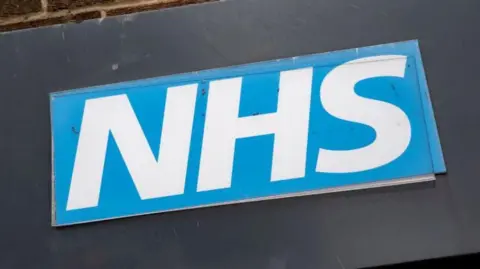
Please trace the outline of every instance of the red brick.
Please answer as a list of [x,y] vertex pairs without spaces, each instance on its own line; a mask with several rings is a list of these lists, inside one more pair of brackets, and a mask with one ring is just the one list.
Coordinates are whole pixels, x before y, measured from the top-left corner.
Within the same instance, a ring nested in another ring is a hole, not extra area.
[[42,10],[41,0],[0,0],[0,18],[4,18],[38,12]]
[[70,10],[81,7],[93,6],[95,5],[111,3],[119,1],[111,0],[49,0],[48,3],[48,11],[52,12],[61,10],[70,9]]
[[92,11],[88,12],[72,15],[74,14],[70,14],[66,16],[57,17],[49,18],[44,18],[31,21],[27,21],[19,22],[11,24],[4,25],[0,25],[0,32],[3,32],[23,29],[40,27],[43,26],[58,24],[67,23],[80,23],[85,20],[98,18],[102,17],[99,11]]

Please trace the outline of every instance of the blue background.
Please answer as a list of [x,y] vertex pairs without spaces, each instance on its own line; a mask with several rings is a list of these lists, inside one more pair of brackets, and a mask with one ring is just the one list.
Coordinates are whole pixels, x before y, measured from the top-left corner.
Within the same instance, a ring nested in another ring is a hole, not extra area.
[[[164,211],[255,198],[393,179],[446,171],[444,164],[417,42],[406,42],[321,54],[187,74],[84,89],[52,94],[51,99],[52,129],[54,152],[54,170],[56,226],[140,214]],[[80,128],[84,105],[87,99],[126,93],[134,109],[154,154],[158,156],[158,147],[161,136],[161,126],[167,87],[189,83],[199,82],[185,192],[183,195],[141,201],[113,138],[109,140],[99,203],[98,207],[69,211],[65,210],[77,145]],[[239,116],[257,115],[276,111],[278,91],[279,71],[300,68],[314,65],[307,158],[306,176],[303,178],[271,183],[270,179],[273,139],[273,135],[268,135],[237,140],[235,154],[231,188],[197,193],[196,188],[206,106],[208,95],[208,84],[210,80],[228,77],[243,76],[242,92]],[[371,143],[375,137],[375,131],[367,126],[340,120],[328,115],[320,103],[319,91],[321,82],[327,73],[337,66],[353,59],[384,54],[406,55],[408,59],[405,78],[376,78],[365,80],[357,84],[356,91],[361,96],[388,102],[400,107],[408,116],[412,127],[412,137],[409,147],[403,155],[387,165],[365,172],[341,174],[316,173],[315,168],[319,148],[334,149],[354,149]]]

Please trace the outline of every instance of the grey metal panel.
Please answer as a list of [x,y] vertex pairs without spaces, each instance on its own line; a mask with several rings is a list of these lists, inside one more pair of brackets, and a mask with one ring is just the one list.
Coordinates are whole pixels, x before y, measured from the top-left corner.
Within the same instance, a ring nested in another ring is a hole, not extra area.
[[[480,143],[478,74],[480,9],[480,1],[416,0],[236,0],[86,22],[76,25],[59,26],[0,35],[0,123],[0,211],[3,215],[0,224],[0,268],[204,268],[213,269],[354,268],[480,251],[480,183],[478,179]],[[252,62],[405,40],[419,39],[448,170],[447,176],[439,176],[435,184],[425,184],[261,202],[146,216],[58,229],[50,228],[50,139],[48,93],[61,90]]]

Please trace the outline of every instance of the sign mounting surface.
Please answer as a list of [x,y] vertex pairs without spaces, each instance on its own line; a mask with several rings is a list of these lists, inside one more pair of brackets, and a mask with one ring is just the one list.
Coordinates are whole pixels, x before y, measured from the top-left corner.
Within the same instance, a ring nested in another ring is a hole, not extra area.
[[312,55],[172,76],[56,93],[51,94],[53,165],[53,225],[65,225],[159,212],[232,203],[407,183],[435,179],[434,174],[446,172],[417,41],[405,42]]

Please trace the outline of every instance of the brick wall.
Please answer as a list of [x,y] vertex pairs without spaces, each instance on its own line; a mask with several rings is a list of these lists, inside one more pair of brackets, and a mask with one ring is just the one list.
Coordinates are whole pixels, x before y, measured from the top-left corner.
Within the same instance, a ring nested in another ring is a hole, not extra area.
[[212,1],[213,0],[0,0],[0,32],[22,29],[55,24],[71,22],[80,22],[87,19],[101,18],[108,16],[132,13],[147,10],[157,9]]

